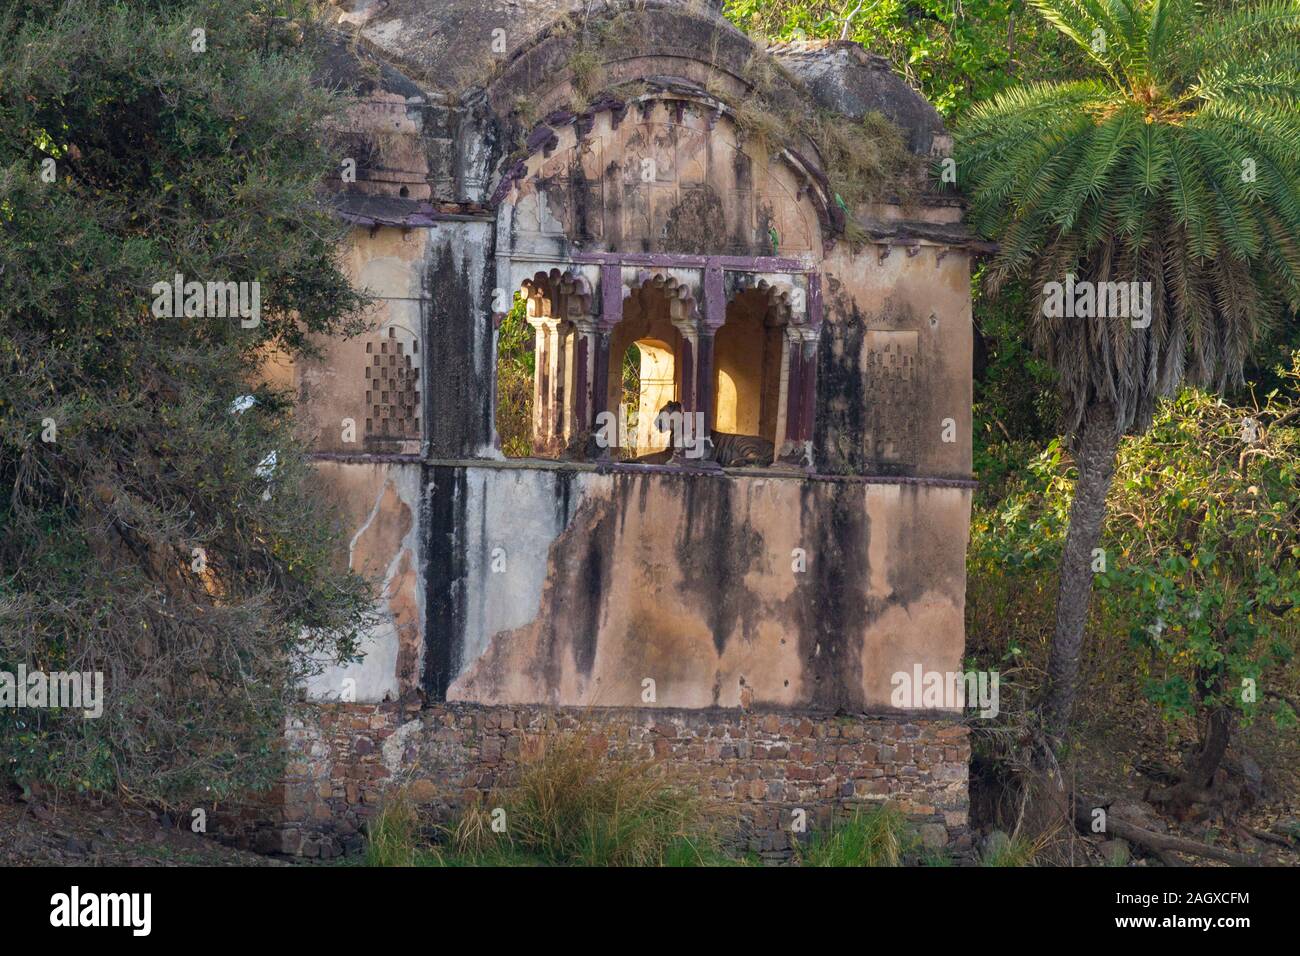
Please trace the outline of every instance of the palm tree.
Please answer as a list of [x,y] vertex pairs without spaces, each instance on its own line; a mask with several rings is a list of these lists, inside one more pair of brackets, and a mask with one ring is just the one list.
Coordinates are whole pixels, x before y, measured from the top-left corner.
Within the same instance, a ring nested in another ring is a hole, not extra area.
[[[1056,624],[1042,706],[1044,728],[1054,740],[1065,735],[1075,700],[1094,561],[1120,436],[1148,428],[1156,402],[1186,384],[1221,389],[1240,380],[1244,362],[1261,333],[1300,302],[1300,0],[1260,0],[1242,5],[1180,0],[1028,0],[1038,13],[1089,55],[1096,77],[1069,83],[1041,83],[1006,91],[973,111],[957,133],[957,177],[970,196],[972,223],[1001,244],[985,275],[992,296],[1008,281],[1027,282],[1037,297],[1032,342],[1058,372],[1066,432],[1075,458],[1078,476],[1060,571]],[[1093,283],[1138,282],[1138,308],[1106,317],[1066,317],[1061,288],[1071,277]]]

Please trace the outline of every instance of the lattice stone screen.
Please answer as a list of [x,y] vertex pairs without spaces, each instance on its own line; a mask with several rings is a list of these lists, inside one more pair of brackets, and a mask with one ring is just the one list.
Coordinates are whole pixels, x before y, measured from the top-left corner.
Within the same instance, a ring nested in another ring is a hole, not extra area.
[[368,360],[366,368],[366,416],[365,430],[366,438],[395,439],[418,439],[420,435],[420,413],[418,344],[415,340],[407,343],[396,338],[395,329],[389,327],[387,336],[366,343]]

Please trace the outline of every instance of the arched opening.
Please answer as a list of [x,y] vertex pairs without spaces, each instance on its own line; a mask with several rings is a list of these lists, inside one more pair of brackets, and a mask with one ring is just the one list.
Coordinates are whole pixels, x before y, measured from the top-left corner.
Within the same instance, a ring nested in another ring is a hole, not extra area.
[[661,408],[676,397],[675,360],[671,347],[663,341],[648,338],[639,340],[628,347],[624,357],[623,404],[629,448],[626,458],[634,458],[661,451],[667,448],[672,439],[669,433],[659,431],[655,426],[655,417]]
[[732,433],[737,433],[737,421],[736,408],[738,400],[738,392],[735,381],[726,371],[719,370],[718,375],[716,395],[716,429],[723,432]]
[[752,289],[740,292],[728,305],[725,324],[716,333],[714,345],[715,373],[715,404],[713,428],[720,432],[761,437],[771,442],[776,442],[780,410],[784,315],[770,302],[767,291]]
[[648,283],[633,292],[624,303],[623,317],[611,334],[610,354],[619,358],[612,362],[607,386],[608,408],[618,410],[624,419],[626,428],[614,457],[628,460],[661,453],[668,447],[672,436],[655,429],[654,420],[660,408],[679,395],[683,338],[670,320],[670,299],[664,288]]

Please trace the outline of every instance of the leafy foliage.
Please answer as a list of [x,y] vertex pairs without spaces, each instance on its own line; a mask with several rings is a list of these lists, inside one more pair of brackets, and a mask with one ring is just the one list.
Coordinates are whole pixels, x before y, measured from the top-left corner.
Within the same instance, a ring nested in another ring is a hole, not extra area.
[[496,429],[501,441],[502,452],[508,457],[528,457],[532,455],[535,354],[535,332],[526,319],[526,300],[517,294],[514,304],[503,320],[498,331]]
[[890,59],[899,71],[945,115],[959,115],[971,106],[1027,76],[1038,79],[1065,78],[1073,74],[1082,59],[1061,36],[1031,15],[1024,0],[879,0],[863,3],[834,0],[728,0],[724,9],[729,18],[747,30],[779,40],[849,38]]
[[[57,710],[0,710],[0,758],[7,776],[81,789],[113,790],[165,801],[201,795],[212,799],[275,780],[284,711],[300,681],[327,660],[354,659],[360,631],[370,623],[368,585],[339,565],[337,530],[312,487],[304,449],[295,436],[291,397],[266,383],[266,362],[309,349],[312,336],[360,330],[364,302],[350,287],[335,258],[342,228],[314,198],[318,181],[333,161],[321,131],[335,101],[311,83],[313,37],[253,0],[124,4],[69,0],[0,7],[0,528],[0,669],[103,671],[108,701],[98,721]],[[188,280],[260,283],[261,324],[245,328],[237,318],[157,317],[152,287],[180,273]],[[237,412],[231,402],[247,393],[256,403]],[[195,28],[205,29],[205,50],[196,50]]]
[[[1101,551],[1094,559],[1099,588],[1093,626],[1129,637],[1141,690],[1169,717],[1198,717],[1224,707],[1250,720],[1263,710],[1284,726],[1294,726],[1296,717],[1278,670],[1293,658],[1300,631],[1300,403],[1300,355],[1278,374],[1287,385],[1246,406],[1233,406],[1205,392],[1190,389],[1161,408],[1149,432],[1122,442]],[[1059,562],[1073,489],[1072,467],[1055,441],[1034,462],[1018,487],[993,509],[977,515],[972,527],[971,574],[972,611],[981,621],[1018,620],[1033,613],[1020,605],[1041,604],[1041,578]],[[1033,628],[1013,623],[1022,638]],[[1004,596],[989,604],[993,592]]]
[[[976,503],[994,502],[1000,498],[1007,480],[1018,475],[1030,459],[1055,437],[1060,408],[1055,395],[1055,375],[1049,366],[1034,355],[1024,335],[1028,294],[1020,284],[1008,287],[996,301],[976,298],[975,318],[981,355],[977,356],[973,411],[974,422],[973,471],[981,479]],[[976,297],[983,272],[975,275]]]

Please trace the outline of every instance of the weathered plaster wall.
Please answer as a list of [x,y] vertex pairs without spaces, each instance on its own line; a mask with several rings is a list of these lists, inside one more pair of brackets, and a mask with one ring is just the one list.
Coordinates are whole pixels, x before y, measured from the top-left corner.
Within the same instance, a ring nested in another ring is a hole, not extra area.
[[[385,405],[380,396],[390,382],[379,379],[377,359],[388,360],[379,350],[385,340],[394,351],[400,342],[402,365],[409,356],[416,386],[427,373],[422,327],[423,315],[428,306],[423,276],[431,246],[429,230],[356,229],[345,249],[344,267],[356,287],[375,297],[367,319],[374,328],[352,338],[334,338],[318,341],[322,356],[298,362],[295,372],[299,404],[299,418],[314,451],[332,453],[419,453],[421,447],[420,428],[408,428],[402,438],[381,439],[374,406]],[[367,436],[367,419],[374,420],[374,434]]]
[[841,242],[825,263],[824,297],[826,321],[820,342],[814,455],[819,470],[827,473],[965,478],[971,474],[972,425],[970,254],[964,250],[917,243],[909,247],[869,244],[856,253]]
[[420,521],[422,469],[418,465],[323,462],[317,462],[318,479],[324,499],[339,510],[348,544],[346,559],[349,567],[376,582],[379,592],[377,607],[381,620],[360,645],[365,657],[360,663],[344,666],[330,665],[308,683],[308,695],[315,700],[351,699],[361,703],[395,699],[416,681],[425,630],[424,611],[426,606],[420,567],[423,546]]
[[683,100],[650,101],[622,112],[607,110],[594,115],[589,129],[568,125],[554,131],[554,147],[529,158],[528,169],[509,206],[509,245],[512,255],[563,253],[574,246],[587,251],[763,256],[808,256],[822,248],[817,212],[803,195],[804,187],[786,163],[745,142],[730,118],[702,105]]
[[[492,703],[634,706],[643,704],[644,680],[653,680],[658,707],[740,707],[859,711],[889,708],[892,674],[920,663],[925,670],[956,671],[963,651],[964,556],[970,492],[963,488],[816,480],[758,474],[598,473],[592,470],[445,466],[431,468],[429,658],[425,690],[431,697]],[[802,552],[807,570],[794,570]]]

